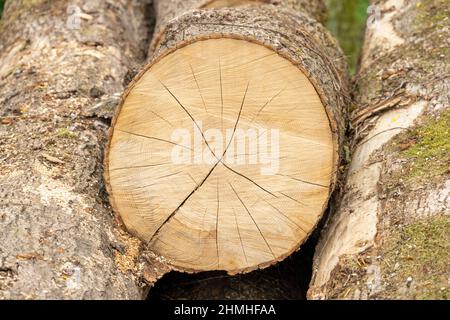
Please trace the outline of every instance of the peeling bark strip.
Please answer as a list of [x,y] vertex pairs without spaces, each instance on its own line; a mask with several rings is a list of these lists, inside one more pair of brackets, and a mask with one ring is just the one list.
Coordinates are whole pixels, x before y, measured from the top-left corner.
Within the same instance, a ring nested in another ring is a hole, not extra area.
[[8,0],[6,4],[0,31],[0,270],[8,270],[0,274],[0,299],[138,299],[142,297],[142,291],[133,275],[138,269],[134,262],[141,243],[112,226],[114,221],[101,193],[102,185],[101,171],[102,146],[106,137],[106,126],[91,113],[92,106],[98,107],[123,91],[122,81],[128,70],[138,65],[145,57],[147,31],[144,2],[136,1],[20,1]]
[[357,79],[355,97],[360,106],[354,115],[355,132],[353,158],[340,205],[322,235],[314,261],[314,272],[309,293],[311,299],[341,298],[356,299],[448,299],[450,295],[449,281],[450,247],[450,186],[448,162],[450,155],[450,71],[448,43],[450,36],[450,8],[447,0],[413,1],[391,0],[387,1],[373,1],[374,9],[367,28],[361,66]]
[[[152,60],[130,85],[113,120],[105,164],[105,176],[111,203],[130,232],[146,242],[148,249],[164,259],[171,268],[188,272],[223,270],[233,274],[266,267],[283,259],[299,248],[315,227],[323,212],[336,181],[345,128],[345,98],[347,83],[345,59],[334,41],[321,24],[304,13],[289,8],[258,3],[247,7],[187,11],[186,5],[196,6],[193,1],[160,1],[159,15],[177,15],[172,21],[158,28],[163,34]],[[285,1],[291,4],[307,2]]]

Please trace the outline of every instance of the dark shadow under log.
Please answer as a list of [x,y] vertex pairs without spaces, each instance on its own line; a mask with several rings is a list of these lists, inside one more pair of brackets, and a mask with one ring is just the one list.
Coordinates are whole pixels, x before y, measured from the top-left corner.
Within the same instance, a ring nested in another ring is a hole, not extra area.
[[302,250],[295,253],[280,263],[268,268],[241,275],[231,276],[223,272],[216,271],[191,274],[182,273],[173,271],[167,274],[155,284],[148,294],[147,300],[220,300],[227,299],[250,300],[305,300],[312,272],[312,260],[317,239],[315,234],[302,246]]

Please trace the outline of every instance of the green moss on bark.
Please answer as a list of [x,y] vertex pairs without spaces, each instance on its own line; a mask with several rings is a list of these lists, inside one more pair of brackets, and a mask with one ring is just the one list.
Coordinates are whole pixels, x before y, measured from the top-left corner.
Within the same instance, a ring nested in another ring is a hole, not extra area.
[[381,266],[384,272],[386,290],[383,296],[390,293],[394,297],[399,297],[398,290],[403,291],[402,296],[417,299],[450,299],[450,293],[449,281],[450,273],[450,216],[438,216],[431,218],[421,220],[403,227],[393,233],[388,244],[384,247],[386,252],[383,258]]
[[442,176],[449,173],[450,157],[450,109],[443,112],[437,119],[429,120],[425,125],[417,127],[405,133],[398,136],[393,143],[393,147],[399,151],[399,157],[403,158],[407,160],[404,170],[400,173],[403,180],[409,184],[415,184],[420,183],[438,176]]
[[76,133],[72,131],[67,128],[59,128],[56,133],[57,137],[68,139],[72,139],[77,137],[77,135]]

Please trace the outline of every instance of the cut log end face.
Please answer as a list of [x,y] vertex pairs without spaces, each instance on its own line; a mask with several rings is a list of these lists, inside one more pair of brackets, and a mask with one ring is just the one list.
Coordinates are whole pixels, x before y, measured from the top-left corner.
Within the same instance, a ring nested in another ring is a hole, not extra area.
[[130,89],[115,119],[106,162],[106,177],[112,203],[130,232],[147,242],[151,250],[167,259],[174,268],[184,271],[226,270],[230,273],[237,273],[267,266],[283,259],[297,249],[314,228],[321,216],[328,199],[334,174],[336,143],[331,131],[328,117],[317,93],[307,77],[291,62],[264,46],[246,41],[222,38],[198,41],[180,48],[158,60],[143,72]]

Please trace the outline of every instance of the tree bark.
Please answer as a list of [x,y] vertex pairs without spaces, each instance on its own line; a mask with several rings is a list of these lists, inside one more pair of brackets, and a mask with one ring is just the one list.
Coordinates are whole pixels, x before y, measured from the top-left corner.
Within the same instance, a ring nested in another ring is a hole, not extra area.
[[199,0],[175,1],[155,0],[156,21],[155,32],[150,47],[150,53],[154,52],[162,40],[164,34],[165,28],[170,21],[181,16],[191,10],[198,9],[210,9],[238,7],[249,5],[259,6],[262,4],[273,4],[281,7],[285,7],[298,12],[304,12],[320,22],[324,22],[326,8],[324,2],[321,0],[317,1],[303,0]]
[[449,299],[448,267],[449,263],[449,240],[450,186],[448,162],[450,151],[449,140],[450,72],[448,43],[449,31],[449,7],[447,1],[372,1],[359,73],[356,78],[355,98],[358,106],[352,117],[354,133],[352,158],[346,183],[341,193],[342,198],[322,235],[314,260],[314,272],[309,292],[310,299]]
[[0,231],[0,299],[141,299],[143,293],[139,281],[139,268],[136,257],[141,244],[116,227],[103,190],[101,158],[107,130],[107,119],[115,106],[129,71],[137,67],[145,58],[148,31],[145,1],[126,0],[116,1],[10,1],[6,2],[0,29]]
[[[172,269],[187,272],[222,270],[235,274],[266,267],[284,259],[300,247],[314,229],[324,211],[337,179],[346,123],[347,68],[343,56],[336,43],[322,25],[305,12],[295,12],[291,6],[297,1],[288,1],[279,6],[260,4],[238,8],[222,8],[210,10],[192,10],[182,14],[189,2],[169,1],[158,7],[159,15],[177,16],[169,22],[157,23],[156,39],[157,45],[151,61],[133,81],[125,94],[113,120],[105,162],[105,178],[111,203],[130,233],[145,241],[149,250],[164,258]],[[248,129],[259,115],[258,126],[280,129],[285,162],[280,163],[280,174],[266,177],[250,166],[236,168],[222,161],[231,143],[226,144],[221,158],[214,153],[197,122],[219,131],[230,128]],[[172,134],[177,127],[191,132],[193,124],[199,129],[205,145],[217,160],[209,164],[188,163],[183,165],[174,163]],[[274,104],[269,108],[263,109],[269,103]],[[294,139],[302,139],[301,145]]]

